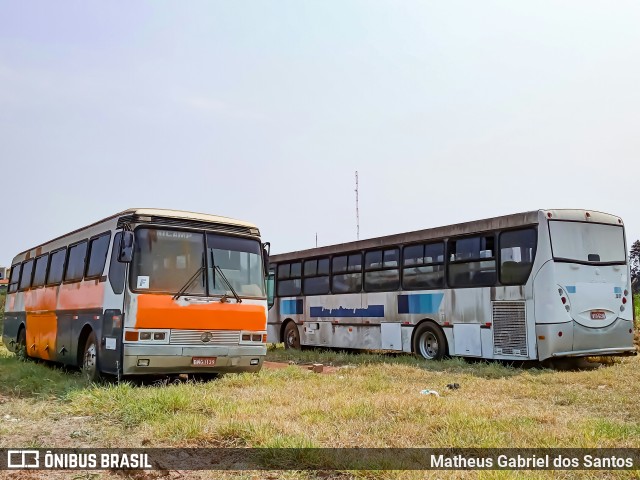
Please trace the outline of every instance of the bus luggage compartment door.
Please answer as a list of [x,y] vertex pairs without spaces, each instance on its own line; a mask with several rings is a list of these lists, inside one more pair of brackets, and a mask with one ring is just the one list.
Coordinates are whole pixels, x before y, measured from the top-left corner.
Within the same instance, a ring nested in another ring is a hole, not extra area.
[[401,323],[380,323],[381,335],[381,348],[384,350],[402,350],[402,344]]
[[454,324],[453,328],[454,336],[455,355],[463,356],[482,357],[481,333],[480,324]]

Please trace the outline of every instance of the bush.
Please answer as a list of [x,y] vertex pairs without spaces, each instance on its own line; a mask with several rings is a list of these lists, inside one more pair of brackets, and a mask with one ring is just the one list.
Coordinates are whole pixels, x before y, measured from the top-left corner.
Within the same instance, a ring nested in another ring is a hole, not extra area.
[[[2,333],[3,329],[4,310],[5,306],[6,296],[6,290],[2,290],[1,292],[0,290],[0,334]],[[1,337],[0,339],[0,345],[1,343]]]

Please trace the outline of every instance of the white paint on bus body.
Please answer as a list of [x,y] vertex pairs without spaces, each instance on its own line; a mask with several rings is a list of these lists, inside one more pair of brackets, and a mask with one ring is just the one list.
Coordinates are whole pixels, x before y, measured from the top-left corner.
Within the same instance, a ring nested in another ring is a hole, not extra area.
[[[630,279],[622,221],[612,215],[581,210],[541,210],[541,211],[434,229],[273,256],[273,264],[359,251],[364,251],[397,245],[497,232],[529,227],[537,228],[535,259],[524,285],[460,288],[307,296],[277,298],[269,313],[268,341],[281,342],[282,324],[291,318],[298,326],[301,344],[328,347],[412,351],[412,337],[416,325],[427,319],[440,325],[447,341],[449,354],[500,359],[544,359],[556,356],[578,356],[634,353]],[[506,262],[519,262],[523,259],[524,248],[508,247],[496,253],[496,269]],[[309,329],[302,326],[312,321],[317,327]]]

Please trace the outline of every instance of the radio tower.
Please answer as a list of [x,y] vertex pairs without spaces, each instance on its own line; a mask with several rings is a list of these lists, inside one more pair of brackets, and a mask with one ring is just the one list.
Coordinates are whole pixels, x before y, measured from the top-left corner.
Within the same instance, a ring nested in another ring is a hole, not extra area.
[[358,197],[359,193],[358,186],[358,171],[356,171],[355,174],[355,184],[356,204],[356,208],[357,236],[357,240],[359,240],[359,212]]

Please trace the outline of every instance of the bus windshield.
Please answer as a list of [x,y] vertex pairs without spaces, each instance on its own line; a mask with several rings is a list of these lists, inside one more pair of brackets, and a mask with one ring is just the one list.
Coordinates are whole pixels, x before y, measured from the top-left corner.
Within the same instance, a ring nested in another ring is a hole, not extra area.
[[235,290],[240,296],[265,297],[265,283],[263,269],[261,244],[257,241],[249,239],[233,237],[217,234],[208,233],[206,238],[207,244],[208,282],[211,295],[228,294]]
[[550,221],[549,224],[553,254],[555,260],[590,264],[613,263],[625,264],[626,258],[624,235],[624,230],[622,226],[599,224],[594,224],[582,222]]
[[227,280],[240,296],[264,297],[264,277],[260,241],[217,234],[146,228],[138,228],[135,232],[135,251],[131,269],[131,286],[133,290],[175,294],[182,289],[184,294],[193,295],[223,295],[232,293]]

